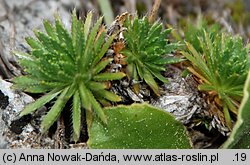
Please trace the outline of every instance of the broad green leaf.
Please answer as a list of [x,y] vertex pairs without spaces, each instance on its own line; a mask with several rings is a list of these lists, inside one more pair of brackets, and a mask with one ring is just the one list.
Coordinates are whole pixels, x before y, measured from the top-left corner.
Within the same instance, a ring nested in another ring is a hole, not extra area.
[[245,83],[244,90],[244,96],[240,106],[237,121],[230,136],[227,140],[222,146],[222,148],[241,149],[250,149],[250,70],[248,76],[248,77]]
[[93,149],[160,149],[177,149],[191,148],[190,140],[189,139],[185,127],[178,121],[176,121],[172,115],[164,111],[151,106],[147,104],[133,104],[129,106],[122,105],[115,107],[108,107],[103,110],[108,118],[107,124],[105,125],[97,118],[94,119],[92,126],[88,129],[89,135],[88,146]]

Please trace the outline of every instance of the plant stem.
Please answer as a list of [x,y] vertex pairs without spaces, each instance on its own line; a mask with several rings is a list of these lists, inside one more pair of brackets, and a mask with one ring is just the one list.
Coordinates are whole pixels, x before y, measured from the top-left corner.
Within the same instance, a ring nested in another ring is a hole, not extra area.
[[100,7],[101,11],[104,16],[104,20],[107,25],[109,25],[114,21],[114,17],[112,8],[109,0],[98,0],[98,3]]
[[161,3],[161,0],[155,0],[154,3],[153,7],[149,16],[149,18],[148,18],[150,23],[153,23],[155,21],[156,17],[157,14]]

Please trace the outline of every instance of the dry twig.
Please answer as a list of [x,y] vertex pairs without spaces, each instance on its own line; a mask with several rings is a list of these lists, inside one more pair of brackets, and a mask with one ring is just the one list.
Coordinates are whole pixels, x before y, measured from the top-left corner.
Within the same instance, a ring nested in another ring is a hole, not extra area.
[[157,15],[161,2],[161,0],[155,0],[154,3],[153,7],[149,16],[149,22],[152,23],[155,21]]

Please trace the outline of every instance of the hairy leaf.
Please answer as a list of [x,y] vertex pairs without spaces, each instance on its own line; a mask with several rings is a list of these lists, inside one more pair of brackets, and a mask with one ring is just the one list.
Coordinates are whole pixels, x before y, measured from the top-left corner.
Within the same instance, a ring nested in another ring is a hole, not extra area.
[[[171,29],[162,30],[162,24],[157,21],[152,24],[149,22],[147,17],[144,17],[140,20],[137,15],[133,20],[127,19],[124,26],[128,29],[124,33],[124,37],[126,41],[126,46],[122,53],[126,56],[126,60],[128,64],[127,73],[129,74],[128,77],[134,77],[138,74],[140,79],[144,81],[149,85],[156,95],[159,95],[159,88],[154,79],[156,78],[163,82],[167,82],[160,74],[161,71],[165,71],[166,69],[165,65],[172,63],[180,62],[181,60],[173,57],[169,58],[167,54],[171,53],[171,52],[175,51],[179,44],[173,43],[168,44],[166,37],[171,31]],[[148,71],[142,71],[146,69]],[[143,72],[147,72],[146,74]]]
[[160,149],[166,148],[170,149],[191,148],[190,141],[188,137],[184,126],[180,122],[176,121],[172,115],[166,112],[151,106],[147,104],[134,104],[130,106],[121,106],[109,108],[105,108],[104,111],[108,117],[108,121],[105,126],[99,119],[94,119],[92,126],[88,129],[89,135],[88,145],[90,148],[105,149]]
[[[46,94],[25,108],[21,115],[25,115],[34,111],[55,98],[55,103],[44,118],[41,125],[44,131],[48,130],[51,125],[57,120],[67,102],[73,100],[72,109],[72,113],[73,135],[74,141],[78,141],[80,135],[81,123],[81,108],[86,109],[87,119],[88,124],[94,118],[90,115],[97,115],[106,124],[106,117],[99,102],[110,101],[120,101],[120,97],[115,94],[111,93],[108,89],[106,81],[119,80],[126,75],[120,72],[116,73],[109,73],[106,68],[113,59],[104,59],[103,57],[113,41],[114,36],[109,37],[106,41],[106,30],[99,32],[102,22],[102,16],[94,24],[92,21],[93,13],[88,13],[84,22],[77,18],[75,9],[72,15],[71,32],[66,29],[58,15],[55,16],[55,26],[45,19],[44,26],[46,33],[36,30],[34,31],[36,38],[27,37],[25,41],[30,45],[31,49],[30,53],[17,53],[21,65],[27,73],[25,76],[21,76],[14,79],[15,87],[19,89],[33,93],[46,93]],[[98,90],[103,92],[94,92]]]
[[249,149],[250,147],[250,110],[250,71],[249,71],[247,80],[246,80],[244,88],[244,96],[241,104],[240,107],[237,121],[230,136],[227,140],[223,145],[222,147],[225,148],[245,149]]
[[80,136],[81,122],[81,105],[79,93],[80,92],[76,91],[73,97],[73,107],[72,112],[73,110],[72,116],[73,128],[74,132],[73,130],[73,135],[74,141],[77,141],[78,140]]
[[238,108],[234,101],[240,102],[242,98],[243,87],[247,76],[247,73],[250,67],[249,64],[248,47],[243,45],[242,37],[236,36],[232,36],[232,35],[219,32],[216,34],[212,32],[206,32],[203,28],[203,32],[198,37],[200,42],[190,43],[186,43],[188,51],[183,51],[182,54],[191,62],[188,70],[192,73],[197,77],[202,80],[200,85],[198,87],[199,90],[208,91],[206,92],[214,91],[223,104],[220,108],[224,113],[225,119],[229,128],[231,128],[231,118],[228,110],[230,110],[233,114],[237,114],[237,110]]

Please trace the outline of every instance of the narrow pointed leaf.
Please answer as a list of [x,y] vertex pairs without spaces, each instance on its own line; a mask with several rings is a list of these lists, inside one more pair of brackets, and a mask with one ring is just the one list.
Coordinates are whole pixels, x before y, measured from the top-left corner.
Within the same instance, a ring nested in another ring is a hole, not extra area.
[[95,67],[93,71],[94,76],[96,74],[97,74],[101,71],[112,61],[114,60],[112,58],[108,58],[110,59],[103,60],[98,63]]
[[41,43],[37,40],[33,38],[29,37],[26,37],[25,39],[28,44],[29,44],[31,48],[36,49],[42,49],[42,47]]
[[124,73],[120,72],[116,73],[101,73],[93,77],[94,80],[97,81],[104,81],[115,80],[119,80],[126,76]]
[[98,32],[100,33],[98,37],[98,39],[96,36],[95,44],[95,48],[94,48],[96,53],[98,54],[102,48],[103,45],[105,41],[106,33],[102,31],[103,32]]
[[73,97],[73,111],[72,115],[73,129],[73,138],[75,142],[77,142],[80,136],[81,122],[81,106],[79,92],[75,92],[74,96]]
[[107,122],[107,118],[101,106],[96,100],[92,93],[90,93],[89,97],[90,95],[90,101],[94,110],[97,115],[105,125]]
[[74,50],[71,36],[70,35],[63,25],[60,18],[57,18],[56,21],[56,25],[55,25],[58,38],[62,44],[65,44],[66,48],[69,51],[67,52],[71,52],[73,54],[69,54],[73,60],[74,56]]
[[58,118],[60,116],[61,112],[63,109],[65,105],[72,95],[72,91],[67,90],[70,88],[65,88],[58,98],[55,103],[49,111],[44,117],[42,121],[41,126],[42,132],[46,132]]
[[52,26],[48,20],[45,20],[43,23],[44,27],[46,31],[49,36],[55,39],[57,38],[54,27]]
[[22,59],[26,59],[32,61],[35,59],[33,56],[27,53],[18,51],[13,51],[13,55],[14,54],[20,58]]
[[159,64],[171,64],[178,63],[186,60],[184,59],[173,57],[164,57],[166,58],[162,58],[158,60],[154,61],[154,63]]
[[161,95],[160,94],[159,92],[159,88],[152,75],[150,72],[145,72],[144,75],[144,79],[146,83],[147,83],[157,96]]
[[164,83],[168,83],[168,82],[167,78],[162,75],[158,72],[156,71],[151,71],[153,70],[150,71],[152,74],[153,75],[162,82]]
[[102,47],[102,48],[100,52],[95,58],[93,63],[94,65],[98,63],[97,62],[101,60],[101,59],[107,51],[109,47],[110,47],[112,42],[114,38],[114,36],[110,36],[107,41],[106,41]]
[[211,77],[211,75],[208,68],[204,62],[203,61],[201,57],[198,57],[196,60],[196,57],[194,57],[188,53],[184,52],[181,53],[187,58],[187,59],[193,63],[195,67],[199,68],[199,70],[201,70],[203,75],[201,76],[203,76],[210,81],[212,80]]
[[50,101],[58,95],[61,91],[57,89],[54,90],[50,92],[38,99],[34,102],[26,106],[24,109],[20,114],[20,116],[23,116],[28,114],[32,112],[41,107]]
[[81,61],[83,66],[83,70],[87,70],[89,67],[93,66],[94,55],[89,55],[94,52],[94,45],[95,39],[97,34],[102,21],[102,17],[100,18],[99,18],[92,28],[88,37],[88,39],[86,43],[85,49],[83,53]]
[[98,82],[96,82],[92,81],[87,84],[87,85],[89,89],[94,91],[103,90],[107,88],[107,84],[106,83]]
[[92,12],[89,12],[87,15],[84,25],[84,29],[85,41],[86,41],[88,36],[91,24],[92,16],[93,15]]
[[89,91],[84,84],[81,83],[79,87],[79,93],[81,98],[82,104],[82,105],[85,109],[90,110],[91,108],[91,104],[89,96]]
[[122,100],[121,97],[109,91],[105,90],[98,90],[100,91],[96,91],[94,92],[98,94],[98,96],[100,96],[110,101],[114,102],[118,102]]

